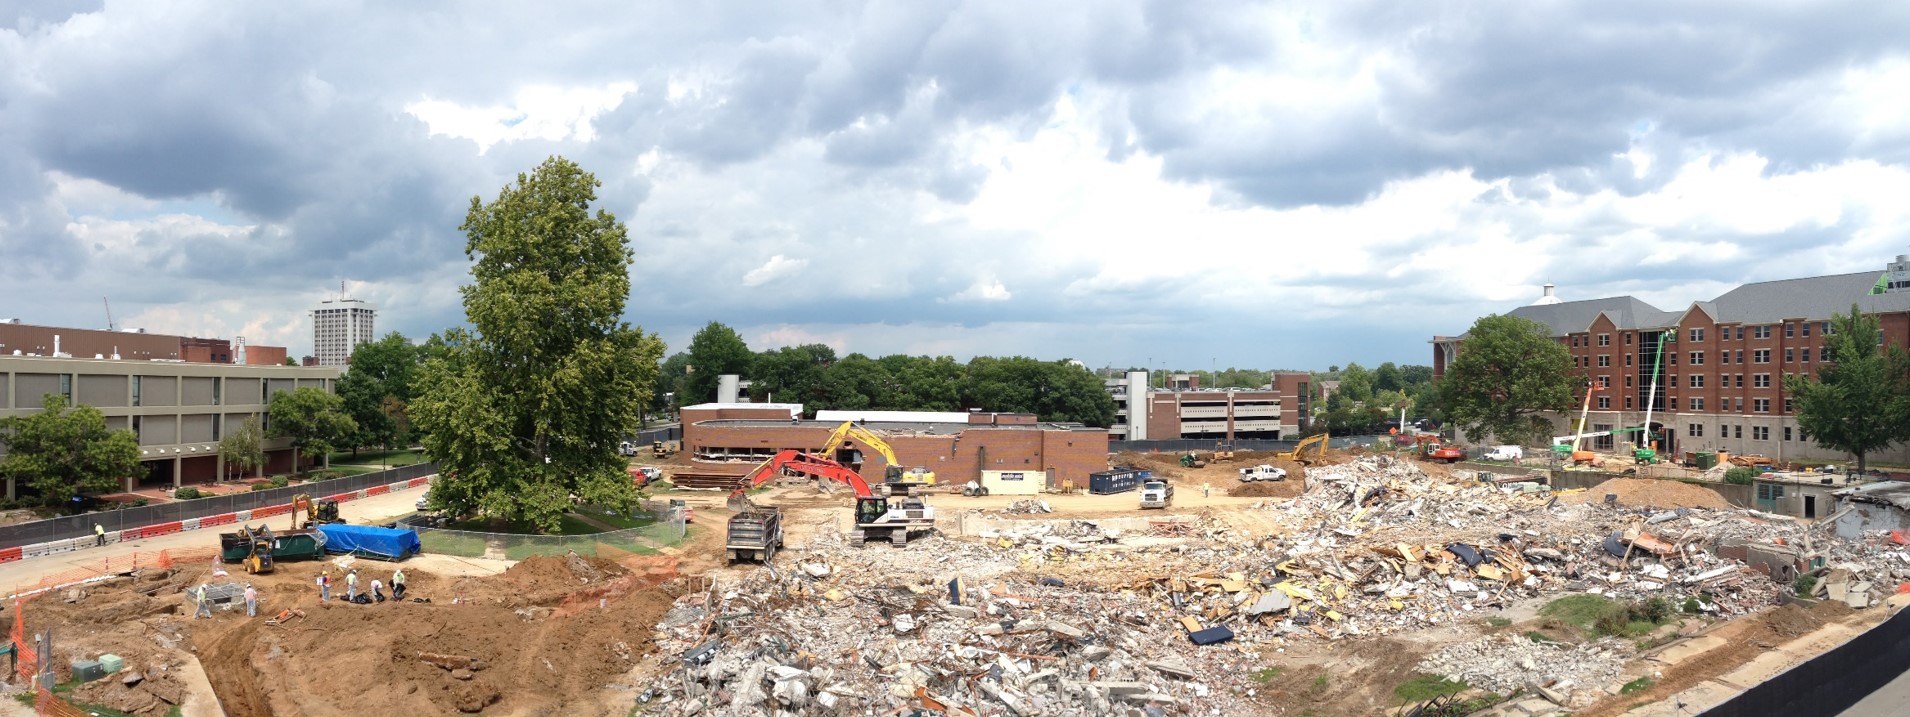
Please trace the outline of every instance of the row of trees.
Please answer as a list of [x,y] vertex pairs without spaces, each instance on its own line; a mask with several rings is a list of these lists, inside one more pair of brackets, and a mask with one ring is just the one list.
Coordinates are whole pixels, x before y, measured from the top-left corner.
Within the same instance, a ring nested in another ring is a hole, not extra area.
[[950,357],[894,355],[872,358],[855,352],[840,358],[829,345],[811,344],[754,352],[733,329],[714,321],[694,335],[689,350],[668,357],[657,374],[652,409],[667,410],[669,395],[680,406],[715,400],[719,374],[738,374],[750,380],[752,398],[802,404],[809,410],[841,409],[956,411],[972,409],[994,412],[1033,413],[1045,419],[1077,422],[1104,427],[1113,423],[1115,407],[1099,376],[1071,361],[1045,361],[1023,357],[977,357],[963,364]]
[[1315,419],[1333,434],[1346,434],[1380,432],[1388,421],[1397,421],[1402,408],[1412,417],[1438,418],[1440,414],[1431,366],[1418,365],[1398,366],[1390,361],[1369,370],[1354,362],[1342,368],[1335,365],[1328,374],[1315,374],[1312,384],[1317,387],[1324,380],[1338,380],[1338,385],[1321,406],[1323,410]]

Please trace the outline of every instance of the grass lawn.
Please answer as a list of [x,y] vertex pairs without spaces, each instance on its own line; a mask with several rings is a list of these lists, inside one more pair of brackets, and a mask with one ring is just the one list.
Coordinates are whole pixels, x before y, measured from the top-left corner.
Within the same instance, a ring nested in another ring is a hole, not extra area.
[[[505,521],[493,519],[474,519],[447,524],[446,528],[452,530],[530,535],[542,535],[531,523],[520,521]],[[567,514],[561,517],[559,529],[555,535],[571,536],[595,534],[605,532],[574,516]]]
[[332,453],[330,457],[331,464],[335,467],[341,465],[377,465],[404,466],[424,462],[424,458],[420,453],[410,450],[393,450],[391,451],[361,451],[355,456],[349,451]]

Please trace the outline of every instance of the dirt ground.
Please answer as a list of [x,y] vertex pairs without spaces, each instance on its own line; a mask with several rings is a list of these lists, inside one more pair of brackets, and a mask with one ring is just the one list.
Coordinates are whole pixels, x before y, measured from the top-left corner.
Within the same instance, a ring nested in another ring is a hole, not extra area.
[[[684,577],[655,588],[620,590],[645,568],[640,559],[537,558],[513,564],[428,555],[404,563],[412,601],[357,606],[342,602],[344,559],[319,563],[283,563],[275,574],[250,577],[262,595],[259,618],[245,619],[242,608],[195,621],[183,591],[212,579],[210,565],[182,566],[84,587],[81,593],[47,595],[27,603],[27,629],[52,626],[61,637],[56,661],[64,675],[68,660],[110,651],[148,679],[140,688],[125,688],[114,678],[83,686],[74,698],[144,716],[161,714],[193,689],[195,664],[201,667],[226,714],[236,717],[358,717],[365,714],[626,715],[654,665],[651,629],[692,580],[734,580],[760,566],[724,564],[722,546],[726,493],[676,491],[697,510],[690,541],[667,551]],[[1181,468],[1172,455],[1121,454],[1114,462],[1153,470],[1176,483],[1175,505],[1167,511],[1139,511],[1137,494],[966,497],[937,491],[928,495],[943,533],[958,534],[965,513],[1000,520],[1202,515],[1249,534],[1270,535],[1276,526],[1259,507],[1300,494],[1307,467],[1244,451],[1233,461],[1196,468]],[[1327,643],[1291,642],[1278,654],[1263,654],[1267,673],[1252,698],[1270,715],[1390,714],[1394,687],[1410,678],[1422,656],[1484,629],[1482,625],[1456,625],[1388,638]],[[1766,647],[1835,616],[1786,608],[1718,628],[1729,644],[1669,669],[1653,689],[1579,714],[1614,715],[1626,705],[1661,697],[1731,668]],[[797,480],[751,497],[756,503],[783,507],[788,548],[799,551],[821,531],[845,529],[854,498],[844,486],[829,491]],[[1237,469],[1269,462],[1289,470],[1285,482],[1241,484]],[[320,604],[313,580],[321,569],[332,570],[335,600]],[[392,564],[356,560],[362,580],[390,578]],[[1045,502],[1053,513],[1011,513],[1007,508],[1031,497]],[[290,608],[304,614],[282,625],[265,625],[266,617]],[[1121,575],[1067,575],[1068,579],[1116,581]],[[1333,450],[1317,467],[1347,460],[1348,454]],[[604,603],[572,596],[610,590]],[[682,461],[639,462],[673,467]]]

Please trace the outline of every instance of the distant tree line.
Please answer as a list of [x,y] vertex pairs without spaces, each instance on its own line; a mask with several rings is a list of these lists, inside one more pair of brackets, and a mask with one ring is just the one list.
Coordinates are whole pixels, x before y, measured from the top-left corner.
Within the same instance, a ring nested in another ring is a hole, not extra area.
[[1383,432],[1392,421],[1397,423],[1402,407],[1409,421],[1420,418],[1442,420],[1431,366],[1416,365],[1398,366],[1389,361],[1369,370],[1356,363],[1349,363],[1345,367],[1333,366],[1329,372],[1313,375],[1312,390],[1317,398],[1322,391],[1321,384],[1325,381],[1338,381],[1338,387],[1326,396],[1326,401],[1314,403],[1320,411],[1315,417],[1315,427],[1323,425],[1330,432],[1338,435]]
[[652,410],[715,401],[719,375],[736,374],[751,382],[751,400],[802,404],[811,415],[818,410],[856,410],[980,411],[1035,414],[1043,420],[1072,421],[1103,428],[1114,423],[1115,405],[1097,374],[1068,360],[1046,361],[1024,357],[976,357],[963,364],[950,357],[894,355],[872,358],[856,352],[840,357],[831,347],[817,343],[753,352],[733,329],[713,321],[694,336],[687,352],[678,352],[665,359],[658,374]]

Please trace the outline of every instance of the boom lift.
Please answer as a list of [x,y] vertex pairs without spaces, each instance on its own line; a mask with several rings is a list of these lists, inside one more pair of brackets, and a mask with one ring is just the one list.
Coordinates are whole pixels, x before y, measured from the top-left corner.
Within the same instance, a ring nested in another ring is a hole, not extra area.
[[884,483],[892,487],[900,487],[903,491],[913,493],[915,488],[933,486],[935,482],[935,474],[924,467],[905,469],[892,449],[879,435],[851,421],[845,421],[832,432],[821,449],[814,454],[833,459],[836,463],[859,469],[861,461],[855,450],[847,442],[852,438],[865,444],[883,456],[887,463],[884,474]]
[[[1276,457],[1283,460],[1298,462],[1304,465],[1308,465],[1315,460],[1323,459],[1325,454],[1329,437],[1326,432],[1303,438],[1292,451],[1275,453]],[[1309,448],[1317,445],[1317,450],[1313,459],[1305,458],[1304,454]]]
[[853,529],[850,540],[858,545],[868,540],[888,539],[893,545],[903,546],[913,539],[927,534],[934,526],[934,510],[924,499],[917,497],[892,498],[877,495],[857,472],[830,459],[793,450],[786,450],[776,454],[746,475],[728,500],[728,506],[739,514],[756,514],[764,512],[747,499],[747,491],[785,472],[821,477],[847,484],[856,492]]

